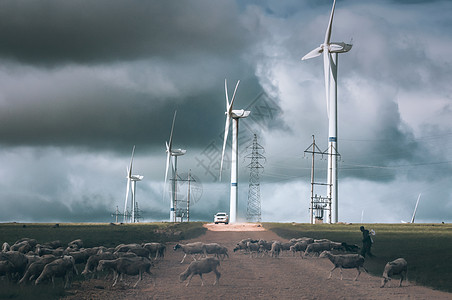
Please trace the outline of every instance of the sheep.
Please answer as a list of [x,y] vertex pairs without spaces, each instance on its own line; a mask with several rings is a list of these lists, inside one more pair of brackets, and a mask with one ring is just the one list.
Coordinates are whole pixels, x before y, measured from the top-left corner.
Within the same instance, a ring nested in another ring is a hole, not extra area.
[[293,244],[290,242],[281,242],[281,250],[284,251],[290,251],[290,248]]
[[63,256],[64,254],[64,249],[61,247],[54,248],[50,246],[52,245],[47,244],[41,245],[42,244],[37,244],[36,246],[35,253],[40,256],[46,255],[47,254],[51,254],[57,256]]
[[183,263],[188,253],[192,256],[193,260],[196,260],[194,256],[196,254],[204,254],[204,256],[207,256],[205,244],[201,242],[193,242],[195,243],[183,244],[176,244],[173,249],[175,251],[181,248],[184,253],[184,256],[181,262],[182,263]]
[[7,251],[9,252],[4,252],[0,253],[0,261],[10,261],[13,266],[13,267],[10,272],[12,277],[17,275],[18,279],[22,277],[25,271],[28,264],[28,259],[26,255],[17,251]]
[[14,267],[14,265],[8,260],[3,260],[5,261],[0,261],[0,277],[2,276],[6,276],[9,282],[11,279]]
[[271,251],[272,246],[273,242],[269,242],[265,240],[260,239],[258,242],[258,244],[263,248],[261,249],[265,252]]
[[279,255],[281,251],[282,247],[281,242],[277,241],[275,241],[274,243],[273,241],[271,248],[270,253],[271,251],[271,257],[279,257]]
[[68,243],[68,248],[77,249],[79,249],[83,247],[83,241],[81,239],[77,239]]
[[10,251],[10,245],[6,242],[5,241],[2,245],[2,249],[1,252],[5,252]]
[[210,244],[205,244],[206,252],[208,254],[213,254],[218,258],[222,257],[224,258],[225,256],[229,257],[228,255],[228,251],[226,247],[222,246],[217,243],[208,243]]
[[86,263],[89,257],[88,253],[83,248],[82,250],[76,251],[66,252],[65,255],[71,256],[74,258],[75,262],[75,264]]
[[28,265],[27,269],[24,275],[19,282],[19,284],[21,284],[29,280],[31,281],[38,277],[42,272],[46,264],[47,264],[57,259],[58,258],[52,255],[46,255],[44,256],[43,256],[38,260]]
[[148,243],[142,244],[143,248],[145,248],[150,251],[149,258],[155,257],[154,258],[154,260],[158,260],[156,259],[161,258],[163,259],[166,248],[165,244],[153,242],[155,243]]
[[394,275],[399,275],[401,276],[399,284],[399,288],[400,287],[402,286],[402,282],[405,277],[405,281],[406,280],[407,268],[407,263],[405,259],[403,258],[399,258],[386,264],[384,269],[382,282],[380,287],[383,288],[387,282],[391,280],[391,276]]
[[341,244],[343,248],[344,248],[346,252],[349,252],[358,253],[359,249],[359,246],[355,245],[357,244],[350,245],[352,244],[347,244],[346,242],[342,242]]
[[188,286],[194,274],[195,275],[199,275],[201,279],[201,286],[203,286],[204,282],[201,274],[209,273],[213,271],[216,275],[216,279],[214,285],[218,283],[219,285],[219,280],[221,273],[216,269],[220,265],[220,261],[214,257],[206,257],[208,258],[203,258],[197,261],[192,261],[185,271],[180,274],[180,281],[183,282],[189,277],[188,281],[186,286]]
[[297,242],[293,245],[290,247],[290,251],[293,253],[293,257],[294,256],[296,252],[300,252],[300,255],[303,259],[302,252],[304,252],[309,244],[305,241],[300,241],[302,242]]
[[151,261],[146,258],[140,257],[130,258],[122,257],[114,260],[100,260],[97,267],[97,271],[102,271],[108,269],[114,270],[116,274],[115,274],[113,286],[117,285],[118,278],[122,277],[123,274],[128,275],[138,275],[138,281],[133,285],[134,289],[142,279],[142,274],[145,272],[152,276],[150,269],[152,265]]
[[113,260],[119,257],[110,252],[104,252],[102,253],[96,254],[89,257],[81,274],[85,276],[86,278],[91,272],[94,278],[95,275],[94,271],[97,269],[98,264],[100,260]]
[[307,245],[304,255],[305,256],[306,256],[310,253],[320,253],[323,251],[327,251],[331,250],[331,246],[330,242],[322,242],[320,243],[314,243]]
[[340,268],[341,280],[343,279],[342,273],[342,269],[356,268],[358,271],[358,275],[353,279],[356,281],[361,272],[360,268],[363,268],[367,272],[363,265],[364,263],[364,257],[358,254],[350,254],[334,255],[330,253],[332,252],[327,251],[323,251],[319,257],[321,258],[326,257],[333,263],[334,267],[330,272],[328,279],[332,278],[332,271],[336,269],[336,268]]
[[132,244],[121,244],[116,247],[114,252],[127,252],[132,249],[137,249],[144,248],[139,244],[134,243]]
[[225,246],[221,246],[220,244],[220,246],[217,250],[216,257],[223,259],[227,257],[228,258],[229,258],[228,251],[228,250]]
[[43,270],[39,277],[35,280],[35,285],[37,285],[48,278],[51,278],[52,284],[54,288],[54,283],[55,277],[63,277],[65,282],[64,284],[64,288],[69,288],[71,284],[70,283],[72,277],[72,273],[79,274],[75,266],[75,259],[71,256],[65,256],[55,260],[45,265]]
[[32,250],[33,248],[27,240],[22,240],[24,241],[17,242],[10,247],[10,251],[17,251],[21,253],[25,254]]
[[33,248],[37,245],[37,241],[36,239],[28,238],[23,238],[18,240],[13,244],[18,244],[24,242],[24,241],[28,242],[29,245]]
[[252,257],[254,252],[255,253],[257,258],[258,253],[262,251],[263,247],[257,243],[247,242],[247,251],[250,252],[250,257]]
[[302,237],[300,238],[293,238],[288,241],[292,243],[293,244],[294,244],[298,242],[307,242],[305,243],[310,244],[314,242],[314,240],[315,239],[306,237]]

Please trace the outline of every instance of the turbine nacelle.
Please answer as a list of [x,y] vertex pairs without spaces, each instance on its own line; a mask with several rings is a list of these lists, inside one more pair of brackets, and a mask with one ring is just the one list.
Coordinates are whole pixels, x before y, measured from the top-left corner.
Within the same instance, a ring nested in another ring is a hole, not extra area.
[[[237,119],[238,118],[245,118],[249,116],[250,112],[251,111],[246,111],[242,109],[240,110],[232,110],[231,113],[231,118]],[[228,112],[224,113],[227,114],[227,113]]]
[[171,154],[173,156],[180,156],[185,154],[186,152],[186,150],[184,149],[172,149]]
[[145,176],[139,175],[132,175],[130,178],[130,180],[135,181],[141,181],[144,177]]

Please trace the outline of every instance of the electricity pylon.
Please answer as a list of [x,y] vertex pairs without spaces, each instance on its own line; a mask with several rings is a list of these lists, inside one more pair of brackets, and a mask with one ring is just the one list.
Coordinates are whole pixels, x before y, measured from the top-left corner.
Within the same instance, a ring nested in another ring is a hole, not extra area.
[[262,154],[264,152],[264,148],[257,142],[257,136],[255,133],[252,145],[248,146],[247,149],[251,149],[251,153],[245,157],[251,159],[251,163],[246,167],[250,168],[249,191],[248,195],[247,212],[246,217],[249,222],[261,222],[261,211],[260,188],[260,181],[259,174],[263,171],[263,167],[259,160],[267,160]]

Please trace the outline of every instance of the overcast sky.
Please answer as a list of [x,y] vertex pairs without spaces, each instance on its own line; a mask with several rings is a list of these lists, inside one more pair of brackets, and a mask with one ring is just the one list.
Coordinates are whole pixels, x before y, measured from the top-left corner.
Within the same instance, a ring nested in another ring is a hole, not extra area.
[[[117,0],[31,1],[4,0],[0,4],[0,222],[111,222],[117,206],[122,213],[126,192],[126,172],[133,146],[136,145],[133,173],[145,176],[137,185],[137,201],[143,212],[143,221],[168,221],[169,217],[168,189],[164,186],[166,152],[165,143],[169,138],[173,113],[178,110],[172,146],[188,150],[178,161],[178,170],[184,177],[191,169],[200,189],[190,210],[192,220],[210,221],[216,211],[229,211],[229,163],[225,164],[222,181],[218,177],[225,118],[224,79],[228,79],[230,94],[236,81],[241,80],[233,108],[251,110],[250,116],[240,121],[239,221],[245,219],[248,194],[249,173],[246,147],[251,144],[254,133],[265,150],[265,170],[260,176],[262,221],[309,222],[311,158],[303,152],[311,145],[313,134],[321,151],[327,148],[328,124],[321,57],[301,62],[302,57],[323,42],[333,0],[249,0],[121,1]],[[410,220],[418,196],[422,193],[416,218],[417,222],[452,222],[452,56],[447,52],[452,46],[452,1],[410,0],[337,0],[331,41],[353,43],[351,52],[339,55],[338,88],[338,149],[341,155],[339,167],[339,222],[397,222]],[[316,182],[326,181],[326,161],[319,156],[316,160]],[[316,193],[327,196],[319,187]]]

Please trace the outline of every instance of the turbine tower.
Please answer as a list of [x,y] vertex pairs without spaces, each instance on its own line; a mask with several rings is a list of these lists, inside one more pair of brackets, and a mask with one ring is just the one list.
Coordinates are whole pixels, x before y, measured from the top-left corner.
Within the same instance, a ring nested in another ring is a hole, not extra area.
[[[337,120],[337,73],[338,53],[344,53],[350,51],[353,45],[342,42],[330,42],[333,18],[336,0],[334,0],[330,17],[323,44],[310,52],[301,59],[305,60],[319,56],[323,53],[324,68],[325,86],[327,110],[329,121],[328,153],[329,157],[328,162],[328,177],[327,175],[328,196],[331,200],[334,206],[333,208],[334,214],[334,222],[338,222],[338,180],[337,163],[338,157]],[[330,224],[333,220],[329,220]]]
[[134,157],[135,145],[134,145],[132,150],[132,154],[131,158],[130,167],[127,168],[127,188],[125,201],[124,212],[124,223],[128,222],[127,221],[128,214],[127,209],[128,198],[130,191],[130,186],[132,182],[131,192],[132,196],[131,203],[131,217],[130,221],[134,223],[136,222],[135,213],[136,207],[136,182],[141,180],[145,177],[141,175],[132,175],[133,157]]
[[175,215],[175,211],[177,180],[177,157],[185,154],[187,150],[179,149],[172,149],[172,139],[174,127],[176,116],[177,111],[175,111],[172,124],[171,131],[169,139],[169,142],[166,142],[167,161],[166,161],[165,184],[165,188],[167,183],[169,165],[171,164],[172,168],[171,196],[170,209],[170,222],[175,222],[176,218]]
[[226,119],[224,139],[220,168],[220,182],[223,164],[225,149],[227,141],[229,130],[230,122],[232,118],[232,140],[231,179],[230,202],[230,206],[229,223],[236,223],[237,219],[238,190],[238,127],[240,118],[246,118],[250,113],[250,111],[240,110],[233,110],[233,105],[237,89],[240,82],[241,81],[237,81],[231,101],[229,102],[227,85],[227,81],[225,78],[226,113]]

